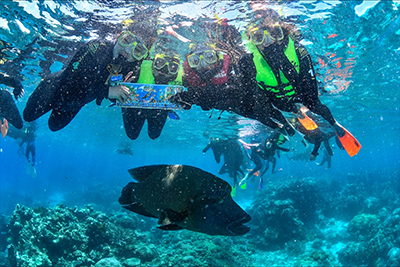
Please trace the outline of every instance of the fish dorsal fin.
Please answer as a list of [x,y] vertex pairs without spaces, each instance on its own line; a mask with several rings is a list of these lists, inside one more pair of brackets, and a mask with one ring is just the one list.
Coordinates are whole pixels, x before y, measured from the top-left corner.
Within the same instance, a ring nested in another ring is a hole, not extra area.
[[144,166],[131,169],[128,170],[128,171],[132,178],[139,182],[143,182],[153,173],[168,166],[169,165],[150,165],[148,166]]

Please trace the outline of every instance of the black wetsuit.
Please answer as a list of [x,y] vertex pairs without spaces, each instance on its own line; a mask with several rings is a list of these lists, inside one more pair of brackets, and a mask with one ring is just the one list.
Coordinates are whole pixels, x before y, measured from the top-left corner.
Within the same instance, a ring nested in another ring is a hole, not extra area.
[[[168,115],[171,111],[163,109],[150,109],[128,108],[122,108],[122,112],[125,131],[128,137],[133,140],[137,139],[146,120],[148,125],[148,134],[151,139],[155,139],[159,137],[166,122]],[[176,79],[177,75],[167,78],[161,74],[154,77],[154,84],[167,84],[172,81]],[[167,64],[164,68],[168,68]],[[160,72],[163,70],[159,70]]]
[[24,110],[23,115],[24,119],[29,122],[35,120],[49,111],[52,110],[48,123],[49,127],[52,131],[57,131],[67,126],[83,106],[96,99],[96,103],[100,105],[103,99],[108,97],[109,84],[107,83],[110,73],[107,67],[110,63],[121,67],[119,73],[124,76],[130,71],[134,71],[134,75],[138,73],[141,61],[128,62],[120,58],[113,60],[113,50],[115,43],[107,40],[94,40],[89,42],[79,49],[64,70],[51,74],[43,79],[35,90],[31,95]]
[[203,153],[205,153],[211,148],[213,151],[216,162],[219,163],[222,155],[224,156],[224,163],[219,172],[221,175],[229,172],[229,176],[234,179],[234,184],[236,185],[238,181],[237,177],[239,173],[243,175],[245,174],[241,168],[241,165],[243,161],[243,154],[240,146],[236,140],[232,139],[221,139],[217,138],[211,140],[207,146],[203,149]]
[[[29,127],[24,127],[24,129],[18,129],[11,127],[8,130],[7,136],[16,140],[21,138],[21,143],[19,144],[20,148],[19,148],[18,152],[21,156],[25,156],[29,162],[33,165],[35,165],[36,154],[35,141],[36,137],[35,133],[36,129],[36,125],[31,125],[27,126]],[[26,146],[25,151],[23,151],[25,142]]]
[[[252,146],[251,149],[250,159],[252,160],[255,165],[255,168],[251,169],[253,170],[249,172],[248,177],[252,176],[252,175],[263,168],[264,152],[262,148],[256,146]],[[260,173],[260,178],[265,172],[261,173],[263,174]],[[254,175],[252,178],[252,180],[254,180]]]
[[324,153],[323,158],[319,165],[322,166],[326,163],[324,162],[327,162],[327,169],[331,167],[331,161],[332,155],[328,152],[329,151],[325,149],[323,152]]
[[[257,84],[248,84],[244,83],[242,71],[239,65],[230,63],[226,74],[228,78],[226,82],[219,84],[213,84],[212,80],[222,68],[224,61],[220,59],[217,66],[214,70],[203,73],[197,73],[201,83],[206,84],[201,86],[191,86],[187,79],[191,78],[185,73],[183,80],[183,85],[189,88],[187,92],[180,93],[172,99],[172,101],[181,100],[186,103],[198,105],[204,110],[217,109],[223,111],[231,111],[241,116],[257,120],[269,127],[276,128],[277,124],[270,119],[270,117],[275,117],[272,105],[259,100],[264,99],[263,94],[257,88]],[[179,105],[183,103],[178,101]],[[241,67],[246,68],[246,66]]]
[[329,139],[337,135],[332,131],[326,133],[322,131],[319,127],[313,130],[308,130],[301,124],[297,118],[294,124],[294,126],[298,131],[304,135],[304,139],[309,143],[314,144],[314,147],[312,152],[311,153],[315,158],[319,155],[318,151],[320,147],[322,142],[323,142],[326,149],[328,153],[329,153],[332,157],[333,153],[329,143]]
[[[320,115],[332,125],[336,123],[328,107],[322,104],[318,96],[318,86],[311,58],[305,47],[295,41],[295,46],[296,54],[299,60],[300,70],[298,73],[285,54],[284,50],[287,46],[289,41],[287,32],[285,32],[285,37],[281,44],[277,43],[270,44],[267,48],[260,52],[272,70],[276,77],[278,82],[280,81],[280,72],[282,72],[289,81],[290,84],[294,87],[295,93],[292,98],[286,97],[278,97],[273,93],[267,90],[265,84],[260,83],[257,87],[263,94],[262,101],[269,104],[271,103],[278,109],[288,112],[293,112],[297,113],[297,109],[294,103],[301,103],[313,112]],[[253,59],[253,54],[245,54],[240,61],[240,65],[243,75],[243,83],[246,84],[258,84],[256,80],[257,71]],[[281,113],[277,110],[273,113],[273,117],[284,124],[286,129],[291,136],[295,133],[290,127]],[[266,89],[261,89],[261,87]]]
[[[7,90],[0,90],[0,117],[5,119],[14,126],[18,129],[22,129],[23,123],[21,116],[12,96]],[[0,83],[14,88],[13,90],[13,94],[16,100],[22,93],[23,88],[20,82],[11,77],[7,77],[2,73],[0,71]]]

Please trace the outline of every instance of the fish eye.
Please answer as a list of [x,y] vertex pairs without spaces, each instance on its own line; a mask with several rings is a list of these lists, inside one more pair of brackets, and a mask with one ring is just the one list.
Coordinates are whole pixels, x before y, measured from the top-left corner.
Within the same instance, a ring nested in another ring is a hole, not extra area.
[[219,197],[217,201],[218,201],[219,204],[223,203],[224,199],[223,197]]

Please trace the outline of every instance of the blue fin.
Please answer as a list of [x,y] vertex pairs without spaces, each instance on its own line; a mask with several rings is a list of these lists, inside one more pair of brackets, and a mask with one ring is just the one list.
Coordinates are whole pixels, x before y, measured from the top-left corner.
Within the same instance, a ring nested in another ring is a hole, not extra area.
[[169,118],[176,120],[180,120],[180,118],[176,112],[174,111],[169,111],[168,114]]

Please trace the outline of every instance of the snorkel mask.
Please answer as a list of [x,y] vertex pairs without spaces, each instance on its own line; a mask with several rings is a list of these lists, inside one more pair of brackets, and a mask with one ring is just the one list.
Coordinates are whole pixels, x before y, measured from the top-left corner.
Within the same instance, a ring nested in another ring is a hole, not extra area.
[[187,57],[188,63],[191,68],[203,68],[216,63],[218,60],[217,52],[214,50],[208,49],[210,50],[202,50],[194,52]]
[[282,29],[278,22],[273,25],[269,26],[264,26],[260,28],[256,27],[253,27],[250,31],[250,40],[253,44],[257,46],[259,45],[263,45],[267,46],[273,43],[278,41],[282,41],[284,38],[284,34]]
[[154,59],[153,64],[153,71],[155,70],[161,73],[168,75],[175,75],[178,73],[180,66],[180,62],[179,57],[175,55],[157,54]]
[[138,61],[144,59],[148,54],[148,49],[138,37],[129,31],[124,31],[118,38],[117,42],[114,47],[113,54],[113,59],[115,59],[122,55],[125,57],[128,62]]

